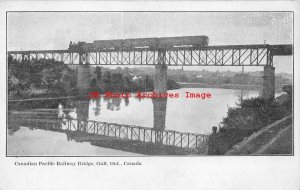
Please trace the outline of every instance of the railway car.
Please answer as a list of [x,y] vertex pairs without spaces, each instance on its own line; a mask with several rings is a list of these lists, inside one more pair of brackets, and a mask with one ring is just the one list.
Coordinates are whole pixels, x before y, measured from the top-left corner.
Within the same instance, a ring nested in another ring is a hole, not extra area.
[[137,39],[125,39],[124,42],[124,47],[126,48],[147,47],[157,47],[159,44],[159,38],[139,38]]
[[190,46],[207,46],[209,42],[209,40],[207,36],[184,36],[182,37],[167,37],[159,38],[159,46],[163,48],[170,47]]
[[112,49],[135,48],[143,48],[147,47],[162,48],[176,47],[189,46],[207,46],[209,42],[209,40],[207,36],[185,36],[181,37],[174,37],[152,38],[145,38],[129,39],[121,40],[123,39],[113,40],[97,40],[92,43],[80,42],[76,44],[70,43],[69,50],[77,52],[85,52],[98,50],[105,49],[103,50]]
[[119,39],[117,40],[97,40],[93,42],[94,47],[97,49],[115,49],[122,48],[124,45],[124,40]]
[[113,40],[98,40],[93,42],[95,48],[100,49],[116,49],[127,48],[146,47],[154,47],[158,46],[159,42],[158,38],[140,38],[138,39]]
[[95,50],[94,44],[92,43],[84,43],[83,45],[82,43],[82,48],[84,52],[93,51]]

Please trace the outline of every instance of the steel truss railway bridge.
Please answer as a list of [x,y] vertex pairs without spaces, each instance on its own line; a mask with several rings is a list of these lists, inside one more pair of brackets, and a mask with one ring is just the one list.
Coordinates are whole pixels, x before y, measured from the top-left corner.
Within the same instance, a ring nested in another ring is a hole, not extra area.
[[[77,65],[77,88],[85,92],[89,86],[89,69],[90,65],[100,65],[143,66],[141,65],[155,66],[154,87],[154,92],[161,93],[167,92],[167,67],[172,66],[260,66],[264,67],[264,72],[262,88],[262,97],[265,99],[274,99],[275,93],[275,69],[273,66],[273,56],[289,56],[293,54],[293,48],[292,44],[274,45],[265,44],[249,45],[233,45],[209,46],[206,44],[196,44],[197,36],[193,37],[181,37],[167,38],[167,46],[160,46],[158,37],[158,45],[151,46],[151,39],[129,39],[129,41],[136,45],[126,46],[118,45],[113,47],[116,42],[124,43],[122,40],[106,40],[104,44],[108,44],[108,46],[100,45],[96,45],[102,42],[90,43],[80,43],[72,45],[79,48],[71,48],[71,44],[68,50],[43,50],[21,51],[8,51],[8,55],[19,60],[26,60],[51,59],[62,62],[69,65]],[[154,102],[154,118],[165,117],[166,103],[163,99],[160,103]],[[154,119],[154,128],[159,129],[164,129],[164,121]]]
[[153,65],[164,64],[170,66],[273,66],[273,56],[279,56],[292,55],[292,44],[278,45],[259,44],[257,45],[237,45],[215,46],[191,47],[170,47],[166,49],[154,48],[135,48],[111,49],[106,49],[90,50],[86,52],[75,52],[68,50],[43,50],[21,51],[8,51],[8,55],[12,56],[13,58],[21,60],[46,59],[53,59],[70,65],[74,64],[109,65]]

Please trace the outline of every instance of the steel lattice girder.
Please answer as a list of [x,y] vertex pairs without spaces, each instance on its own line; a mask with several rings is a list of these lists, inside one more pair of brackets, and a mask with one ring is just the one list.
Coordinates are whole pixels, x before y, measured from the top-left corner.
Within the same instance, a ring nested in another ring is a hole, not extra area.
[[292,55],[292,45],[236,45],[234,46],[216,46],[194,47],[176,47],[165,49],[137,48],[113,50],[108,50],[96,52],[87,52],[81,54],[67,50],[54,50],[32,51],[9,51],[8,54],[9,55],[16,59],[25,59],[29,60],[36,59],[53,59],[57,61],[61,61],[67,64],[78,64],[82,62],[82,64],[105,65],[154,65],[158,64],[158,59],[159,51],[166,52],[162,54],[166,65],[173,66],[253,66],[259,66],[272,65],[272,57],[275,55]]

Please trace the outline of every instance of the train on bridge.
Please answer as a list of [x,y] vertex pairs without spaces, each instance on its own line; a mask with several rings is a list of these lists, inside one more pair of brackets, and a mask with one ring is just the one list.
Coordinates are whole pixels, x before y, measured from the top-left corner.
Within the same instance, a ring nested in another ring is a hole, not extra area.
[[175,47],[200,47],[207,46],[209,42],[209,38],[206,36],[185,36],[183,37],[173,37],[151,38],[144,38],[128,39],[106,40],[96,40],[92,43],[81,42],[75,43],[71,42],[69,46],[69,50],[73,52],[89,52],[103,50],[108,50],[139,49],[148,48],[159,49],[163,49]]

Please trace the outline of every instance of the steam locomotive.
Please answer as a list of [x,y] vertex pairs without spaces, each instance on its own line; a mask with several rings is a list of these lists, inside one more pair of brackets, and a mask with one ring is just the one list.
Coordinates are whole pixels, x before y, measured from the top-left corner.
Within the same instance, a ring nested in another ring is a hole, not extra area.
[[75,52],[86,52],[100,50],[116,50],[120,49],[143,48],[159,48],[163,49],[173,47],[198,47],[207,46],[209,42],[209,38],[206,36],[185,36],[183,37],[174,37],[152,38],[140,38],[134,39],[102,40],[95,40],[93,43],[79,42],[77,44],[71,42],[69,46],[69,50]]

